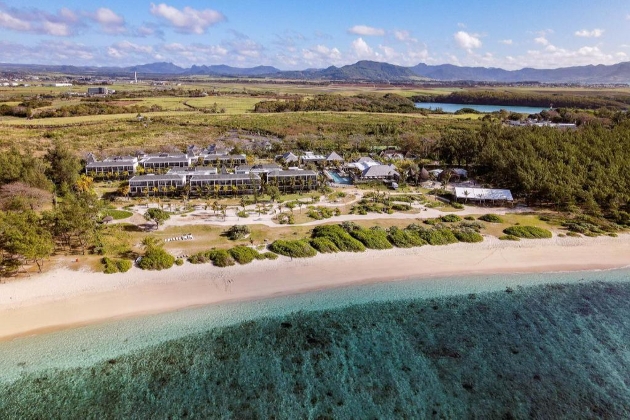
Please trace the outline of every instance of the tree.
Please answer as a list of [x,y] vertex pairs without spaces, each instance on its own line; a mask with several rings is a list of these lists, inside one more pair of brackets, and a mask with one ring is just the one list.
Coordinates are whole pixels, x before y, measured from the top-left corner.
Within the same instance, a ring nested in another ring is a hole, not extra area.
[[49,167],[46,171],[46,175],[63,191],[69,190],[69,188],[74,186],[79,176],[81,168],[81,164],[79,160],[70,150],[70,149],[59,140],[55,140],[51,149],[49,149],[44,157],[45,161],[49,163]]
[[270,197],[272,201],[277,201],[280,197],[280,191],[278,187],[273,185],[267,185],[266,187],[267,193]]
[[147,221],[152,221],[156,223],[156,230],[159,229],[159,224],[169,219],[171,215],[167,212],[158,208],[150,208],[145,212],[144,217]]

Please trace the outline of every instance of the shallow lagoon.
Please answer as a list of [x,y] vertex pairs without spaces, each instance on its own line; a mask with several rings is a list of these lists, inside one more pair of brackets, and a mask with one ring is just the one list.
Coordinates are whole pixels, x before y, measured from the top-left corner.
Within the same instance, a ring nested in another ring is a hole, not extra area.
[[416,280],[368,285],[246,303],[219,305],[110,323],[0,343],[0,371],[4,380],[0,410],[3,418],[34,417],[54,413],[62,417],[270,417],[372,417],[478,417],[574,415],[578,417],[606,416],[623,417],[630,413],[630,287],[627,270]]

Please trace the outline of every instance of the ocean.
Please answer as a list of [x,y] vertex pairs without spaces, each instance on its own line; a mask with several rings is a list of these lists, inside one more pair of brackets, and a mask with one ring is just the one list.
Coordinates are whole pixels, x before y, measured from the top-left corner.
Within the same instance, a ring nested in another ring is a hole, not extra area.
[[249,302],[220,304],[163,314],[116,321],[0,343],[0,419],[53,418],[513,418],[630,418],[630,269],[604,271],[438,278],[370,284]]

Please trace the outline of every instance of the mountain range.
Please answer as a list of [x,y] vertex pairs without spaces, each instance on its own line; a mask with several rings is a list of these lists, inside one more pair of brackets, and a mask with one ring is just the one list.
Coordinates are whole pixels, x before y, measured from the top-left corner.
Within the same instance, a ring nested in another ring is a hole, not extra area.
[[370,61],[360,61],[354,64],[339,67],[333,66],[323,69],[309,69],[297,71],[285,71],[269,66],[260,66],[248,68],[241,68],[224,65],[194,65],[188,69],[166,62],[160,62],[127,67],[108,67],[56,65],[0,64],[0,72],[52,72],[77,75],[126,76],[136,72],[143,77],[189,76],[200,75],[223,77],[259,77],[281,79],[360,82],[358,81],[403,83],[408,82],[435,81],[449,82],[462,81],[510,83],[527,82],[555,83],[608,84],[630,84],[630,62],[624,62],[612,65],[593,65],[548,69],[525,68],[518,70],[506,70],[499,68],[473,67],[462,67],[449,64],[437,65],[428,65],[423,63],[410,67],[399,66],[386,63]]

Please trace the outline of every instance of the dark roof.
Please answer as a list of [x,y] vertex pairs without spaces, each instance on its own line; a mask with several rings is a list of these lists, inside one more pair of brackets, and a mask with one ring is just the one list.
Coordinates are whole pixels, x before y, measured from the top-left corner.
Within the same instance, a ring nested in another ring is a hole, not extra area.
[[330,153],[326,158],[327,161],[344,161],[343,157],[340,156],[340,155],[333,151],[333,152]]
[[362,177],[380,177],[395,176],[399,176],[399,173],[395,170],[396,168],[392,165],[375,165],[370,167],[363,171]]
[[153,163],[166,162],[164,163],[171,162],[180,162],[184,161],[186,162],[190,162],[190,158],[189,158],[185,156],[176,157],[172,157],[168,156],[170,157],[150,157],[144,160],[143,163]]

